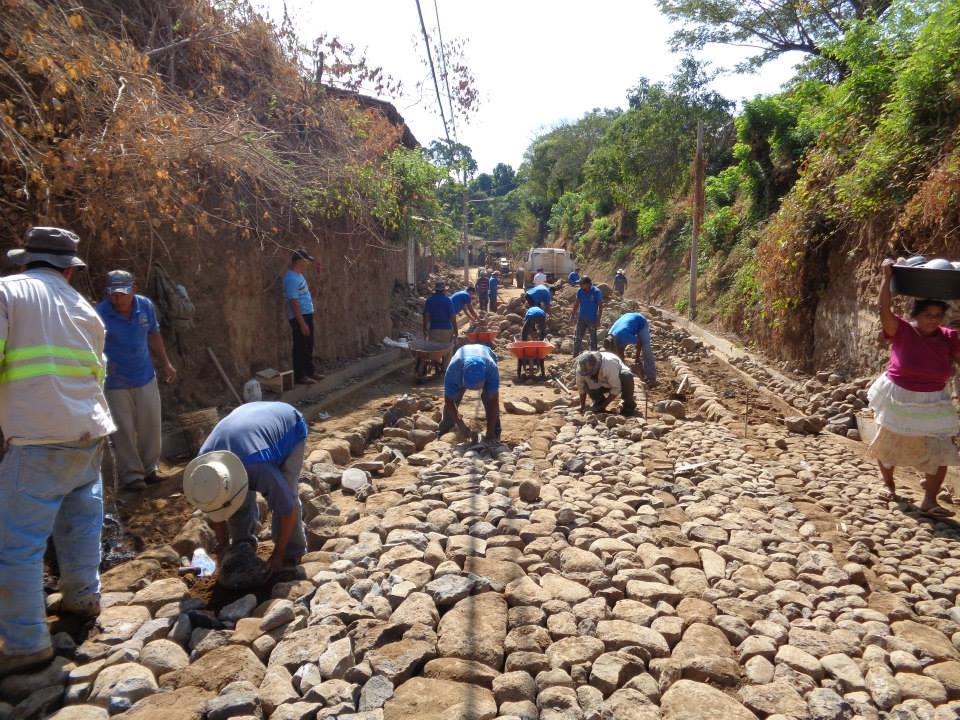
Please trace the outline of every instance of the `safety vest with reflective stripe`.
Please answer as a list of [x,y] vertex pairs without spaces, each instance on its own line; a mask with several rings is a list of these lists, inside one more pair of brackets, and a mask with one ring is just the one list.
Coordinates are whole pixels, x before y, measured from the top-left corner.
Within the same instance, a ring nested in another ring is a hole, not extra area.
[[103,391],[106,364],[103,352],[105,333],[103,325],[92,306],[56,270],[35,269],[0,279],[0,426],[7,441],[16,444],[45,444],[103,437],[115,430]]

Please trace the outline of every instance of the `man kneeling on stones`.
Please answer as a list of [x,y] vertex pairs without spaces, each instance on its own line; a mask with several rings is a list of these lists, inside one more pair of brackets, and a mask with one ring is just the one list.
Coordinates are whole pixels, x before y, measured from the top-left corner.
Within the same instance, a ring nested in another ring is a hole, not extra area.
[[280,402],[252,402],[240,406],[217,424],[201,448],[198,456],[188,464],[183,477],[184,494],[191,504],[206,513],[217,536],[217,555],[226,549],[229,541],[231,551],[244,542],[255,550],[257,545],[256,528],[259,523],[259,510],[256,500],[257,491],[264,496],[271,510],[274,551],[268,563],[270,571],[278,571],[286,561],[297,563],[307,548],[297,488],[299,481],[308,429],[303,416],[291,405]]
[[465,435],[469,436],[470,432],[459,413],[458,407],[467,390],[480,390],[485,410],[487,427],[485,437],[489,441],[499,440],[501,431],[499,412],[499,388],[500,380],[496,357],[488,346],[478,344],[470,344],[462,347],[454,353],[446,371],[444,381],[444,406],[443,415],[438,430],[438,438],[456,426]]
[[585,411],[587,394],[593,401],[592,411],[605,412],[608,405],[619,397],[623,399],[621,411],[623,415],[628,417],[634,415],[636,408],[634,397],[634,375],[616,354],[603,351],[587,351],[576,357],[576,384],[579,395],[581,412]]

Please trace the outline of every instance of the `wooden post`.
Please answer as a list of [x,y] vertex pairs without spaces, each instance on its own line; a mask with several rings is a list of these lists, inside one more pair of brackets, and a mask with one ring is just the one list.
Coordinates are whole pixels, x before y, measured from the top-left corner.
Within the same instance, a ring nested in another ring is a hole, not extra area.
[[702,155],[702,123],[698,121],[697,129],[696,148],[693,171],[692,235],[690,253],[690,279],[688,303],[688,317],[694,320],[696,316],[697,290],[697,255],[704,208],[704,167]]

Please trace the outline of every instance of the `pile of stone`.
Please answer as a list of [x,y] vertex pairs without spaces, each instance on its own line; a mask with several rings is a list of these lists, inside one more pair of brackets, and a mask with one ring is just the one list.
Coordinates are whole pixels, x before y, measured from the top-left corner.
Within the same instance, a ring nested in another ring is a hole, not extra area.
[[862,376],[847,382],[839,373],[823,371],[799,383],[783,376],[775,376],[761,364],[744,356],[731,360],[734,364],[764,383],[767,387],[802,412],[803,416],[786,418],[787,426],[794,432],[815,434],[821,429],[856,440],[860,439],[856,417],[859,412],[867,407],[867,389],[874,380],[873,376]]

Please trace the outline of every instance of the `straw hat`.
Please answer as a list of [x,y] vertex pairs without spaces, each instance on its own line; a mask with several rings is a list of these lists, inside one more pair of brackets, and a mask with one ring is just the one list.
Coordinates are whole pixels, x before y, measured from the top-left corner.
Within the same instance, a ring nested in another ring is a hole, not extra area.
[[183,489],[185,497],[191,505],[203,511],[212,521],[221,522],[232,516],[243,504],[246,499],[248,488],[248,479],[247,472],[238,456],[228,451],[219,450],[206,453],[195,458],[186,467],[183,477]]

